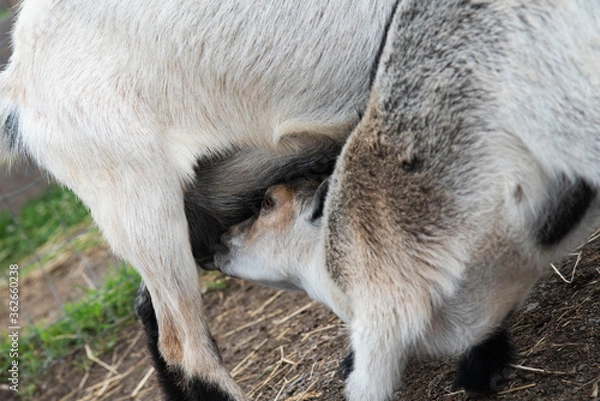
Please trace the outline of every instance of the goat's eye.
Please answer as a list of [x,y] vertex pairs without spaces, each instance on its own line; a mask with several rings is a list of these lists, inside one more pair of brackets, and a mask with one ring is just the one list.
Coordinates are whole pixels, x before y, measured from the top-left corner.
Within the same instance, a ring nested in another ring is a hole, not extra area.
[[265,195],[261,206],[262,210],[268,211],[274,207],[274,202],[273,198],[269,195]]

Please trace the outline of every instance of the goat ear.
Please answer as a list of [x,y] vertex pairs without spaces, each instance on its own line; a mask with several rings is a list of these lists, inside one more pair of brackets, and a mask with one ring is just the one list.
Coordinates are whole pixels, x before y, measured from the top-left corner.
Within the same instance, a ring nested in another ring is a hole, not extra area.
[[322,217],[329,186],[329,178],[321,183],[318,188],[313,198],[312,205],[311,221],[314,221]]

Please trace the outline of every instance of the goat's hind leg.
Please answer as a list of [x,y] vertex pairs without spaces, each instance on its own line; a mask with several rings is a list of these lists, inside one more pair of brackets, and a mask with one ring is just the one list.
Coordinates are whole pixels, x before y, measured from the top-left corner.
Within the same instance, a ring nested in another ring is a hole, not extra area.
[[[136,173],[127,166],[121,168],[118,177],[111,176],[110,184],[95,181],[96,191],[82,191],[83,197],[113,248],[140,271],[150,296],[152,309],[146,308],[146,329],[156,338],[153,328],[155,316],[158,329],[159,368],[164,366],[163,388],[169,400],[208,400],[223,401],[246,400],[244,396],[223,365],[203,315],[199,281],[197,269],[192,255],[183,205],[183,192],[177,176],[169,173],[169,163],[154,160],[154,164],[145,166],[143,174]],[[72,185],[77,192],[78,186]]]
[[155,312],[150,295],[144,283],[142,281],[136,301],[136,312],[144,328],[148,349],[155,368],[157,372],[157,376],[164,393],[167,400],[185,399],[182,389],[175,384],[181,382],[183,375],[180,369],[170,369],[159,351],[158,345],[159,337],[159,330]]
[[[195,380],[184,387],[180,385],[185,377],[184,372],[179,368],[169,367],[167,363],[160,353],[159,348],[159,331],[156,316],[150,295],[144,283],[142,281],[136,301],[136,313],[143,326],[146,337],[147,346],[154,366],[157,372],[157,377],[165,395],[165,400],[172,401],[197,399],[208,400],[230,400],[230,398],[218,388],[213,386],[207,386],[202,380]],[[214,347],[218,347],[215,342]]]
[[[390,299],[379,299],[378,302],[372,301],[356,314],[350,326],[352,352],[344,362],[346,370],[346,393],[349,401],[389,401],[401,383],[401,379],[408,360],[415,350],[418,342],[424,332],[431,312],[427,303],[419,302],[412,302],[408,299],[400,303]],[[406,305],[401,312],[394,306]],[[406,306],[411,304],[414,306],[413,310]]]
[[[161,138],[160,134],[145,132],[153,127],[122,118],[115,118],[99,127],[95,126],[82,131],[67,127],[57,132],[65,132],[61,141],[52,141],[51,136],[32,131],[39,138],[32,140],[24,135],[24,143],[30,149],[45,149],[33,156],[60,181],[72,189],[90,209],[92,216],[115,252],[129,262],[140,272],[151,298],[158,331],[158,349],[169,370],[182,372],[181,379],[171,384],[180,390],[168,398],[184,401],[193,400],[238,401],[247,399],[223,365],[203,315],[200,284],[196,265],[192,254],[184,209],[182,176],[161,149],[160,144],[152,142],[152,138]],[[114,138],[134,138],[133,128],[141,140],[126,142],[118,141]],[[153,325],[151,312],[146,323],[148,328]],[[87,133],[95,131],[97,135],[91,139]],[[176,376],[168,376],[165,380],[176,380]],[[136,114],[132,112],[125,115],[130,118]]]
[[498,384],[502,380],[504,372],[515,360],[516,356],[516,352],[513,345],[510,332],[510,327],[507,318],[498,329],[482,342],[468,350],[459,360],[457,377],[454,383],[454,388],[462,388],[469,394],[491,394],[498,391]]

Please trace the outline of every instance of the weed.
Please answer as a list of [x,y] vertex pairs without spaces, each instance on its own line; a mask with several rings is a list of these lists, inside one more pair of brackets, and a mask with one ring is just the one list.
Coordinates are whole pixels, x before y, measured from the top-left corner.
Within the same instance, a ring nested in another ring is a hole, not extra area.
[[[105,353],[111,350],[116,343],[116,332],[123,327],[124,323],[132,320],[134,303],[140,281],[139,275],[130,266],[123,264],[118,267],[112,267],[107,279],[103,286],[95,290],[86,290],[87,294],[81,299],[76,302],[65,304],[64,308],[66,316],[62,319],[50,325],[42,323],[31,327],[23,327],[20,334],[19,347],[19,355],[20,379],[24,382],[35,382],[35,378],[54,360],[64,357],[88,343],[94,341],[94,347],[100,353]],[[0,369],[6,373],[12,361],[6,351],[0,354]],[[10,349],[10,338],[3,334],[0,349],[5,350]]]
[[22,209],[18,216],[12,216],[7,212],[0,213],[0,274],[4,274],[10,264],[17,263],[33,253],[37,248],[62,231],[67,227],[72,227],[87,220],[91,225],[91,219],[86,208],[72,192],[57,185],[50,185],[41,196],[28,202]]

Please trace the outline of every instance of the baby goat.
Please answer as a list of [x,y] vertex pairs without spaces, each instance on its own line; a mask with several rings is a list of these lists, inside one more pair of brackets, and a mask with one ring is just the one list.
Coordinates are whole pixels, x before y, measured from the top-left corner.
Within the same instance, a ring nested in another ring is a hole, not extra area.
[[[271,187],[266,193],[259,213],[227,231],[221,238],[222,248],[215,254],[214,263],[208,267],[217,268],[226,274],[281,289],[306,291],[310,297],[328,306],[345,322],[350,323],[352,314],[351,300],[331,277],[325,268],[323,211],[328,181],[323,182],[317,189],[317,181],[301,179],[292,184],[281,184]],[[514,358],[514,350],[507,325],[503,322],[486,339],[471,347],[463,356],[459,363],[459,370],[455,386],[464,388],[470,393],[490,393],[497,389],[497,381]],[[354,356],[352,352],[344,362],[344,377],[352,371]]]
[[[600,223],[600,203],[597,196],[600,180],[600,2],[586,0],[502,1],[474,0],[408,0],[400,3],[391,25],[366,114],[345,145],[330,182],[322,219],[320,203],[324,189],[311,201],[314,187],[275,187],[269,191],[259,216],[233,228],[222,240],[228,250],[215,255],[216,265],[228,274],[283,287],[303,288],[313,297],[329,305],[350,326],[353,368],[347,379],[346,390],[349,401],[387,401],[399,385],[407,361],[414,354],[451,355],[471,350],[463,362],[463,370],[486,354],[510,349],[503,322],[522,302],[550,263],[583,241]],[[458,384],[478,387],[463,375]],[[509,357],[497,362],[497,369],[509,362]]]
[[[145,285],[138,309],[153,342],[159,342],[158,369],[169,374],[163,387],[168,399],[238,401],[247,399],[223,365],[204,318],[196,262],[201,262],[224,227],[245,216],[247,206],[235,202],[259,191],[272,180],[263,174],[274,171],[287,157],[301,166],[303,153],[309,156],[345,140],[358,121],[358,112],[365,108],[387,25],[397,0],[332,0],[328,1],[210,0],[161,1],[157,0],[25,0],[21,3],[13,34],[13,54],[6,70],[0,76],[0,148],[25,153],[82,199],[115,252],[131,263],[142,275]],[[248,180],[246,166],[265,165],[265,169]],[[204,175],[204,168],[214,169],[224,167],[223,174]],[[204,241],[192,253],[190,234],[195,241]],[[196,176],[198,186],[189,189]]]

